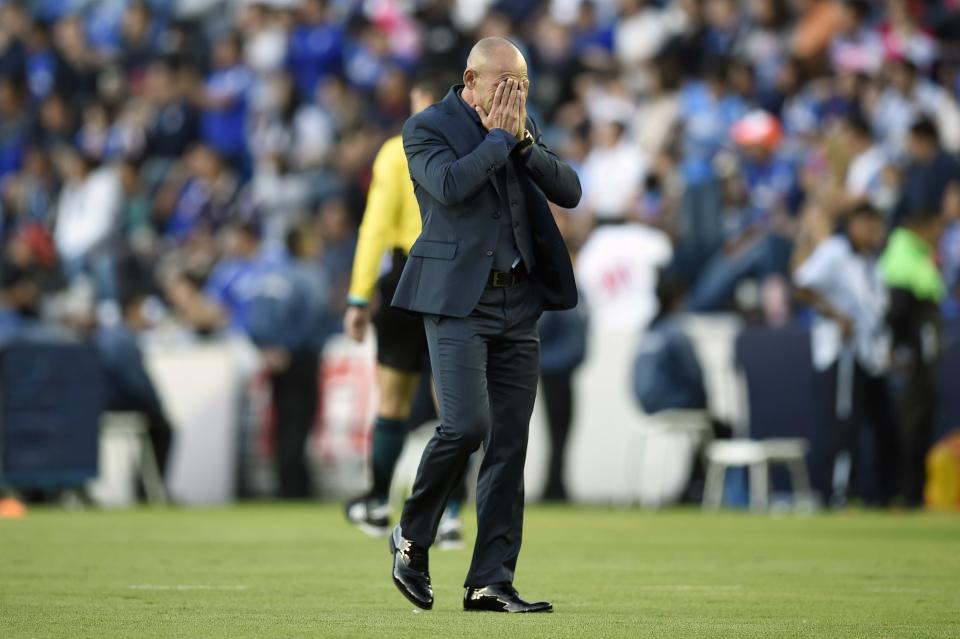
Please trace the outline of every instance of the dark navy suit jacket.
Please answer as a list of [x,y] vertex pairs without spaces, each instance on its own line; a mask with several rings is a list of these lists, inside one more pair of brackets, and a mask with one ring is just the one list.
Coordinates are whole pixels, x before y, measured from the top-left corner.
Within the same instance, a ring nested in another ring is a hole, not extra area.
[[[474,310],[484,290],[492,265],[498,237],[500,202],[496,174],[510,159],[512,144],[506,144],[502,135],[489,134],[485,137],[459,103],[458,85],[440,102],[409,118],[402,131],[403,143],[423,223],[421,235],[410,250],[392,305],[413,312],[464,318]],[[537,124],[529,117],[526,126],[535,139],[519,178],[526,203],[528,228],[517,228],[517,235],[530,234],[535,258],[534,278],[544,290],[545,310],[561,310],[576,307],[578,296],[569,254],[548,205],[548,199],[567,209],[578,205],[582,192],[577,174],[542,142]]]

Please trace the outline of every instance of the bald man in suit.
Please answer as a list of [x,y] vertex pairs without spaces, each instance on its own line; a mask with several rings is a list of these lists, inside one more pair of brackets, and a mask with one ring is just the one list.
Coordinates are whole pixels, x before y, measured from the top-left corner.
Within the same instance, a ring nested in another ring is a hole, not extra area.
[[523,476],[530,418],[536,396],[539,362],[538,319],[544,310],[574,308],[578,297],[569,256],[547,202],[570,208],[577,206],[582,192],[576,173],[543,143],[536,123],[525,114],[529,85],[526,62],[517,47],[504,38],[484,38],[472,48],[461,85],[454,86],[442,101],[411,117],[403,128],[404,147],[423,223],[422,232],[410,250],[392,305],[423,316],[442,421],[425,449],[411,495],[390,538],[395,586],[415,605],[430,610],[434,602],[427,551],[435,536],[446,500],[472,452],[485,445],[477,486],[478,529],[472,561],[465,583],[464,609],[505,612],[551,612],[551,603],[524,601],[512,586],[521,544],[524,501]]

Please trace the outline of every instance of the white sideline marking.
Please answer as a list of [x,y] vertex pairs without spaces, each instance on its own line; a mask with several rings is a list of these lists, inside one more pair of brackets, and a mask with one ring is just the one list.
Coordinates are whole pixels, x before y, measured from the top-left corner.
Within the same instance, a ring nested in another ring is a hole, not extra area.
[[717,590],[724,591],[739,590],[743,587],[739,585],[732,585],[682,584],[663,584],[661,585],[644,585],[640,586],[641,589],[650,590],[669,590],[684,591],[707,590]]
[[922,593],[933,592],[931,589],[918,587],[869,587],[864,589],[868,592],[885,593]]
[[149,584],[139,584],[137,585],[129,585],[128,588],[132,590],[180,590],[184,591],[189,590],[227,590],[234,591],[247,589],[248,585],[215,585],[193,584],[159,585]]

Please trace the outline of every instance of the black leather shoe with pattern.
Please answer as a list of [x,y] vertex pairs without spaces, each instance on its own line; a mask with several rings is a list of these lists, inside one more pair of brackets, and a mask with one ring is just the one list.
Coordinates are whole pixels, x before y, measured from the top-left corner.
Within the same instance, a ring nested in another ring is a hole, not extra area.
[[389,539],[389,547],[394,559],[392,573],[394,583],[403,595],[412,603],[420,608],[428,610],[432,609],[434,598],[429,574],[428,553],[426,548],[422,547],[403,537],[399,524],[394,529]]
[[553,605],[548,602],[540,602],[530,603],[521,599],[517,591],[509,584],[496,584],[478,588],[468,587],[465,592],[463,605],[465,611],[480,611],[518,613],[553,612]]

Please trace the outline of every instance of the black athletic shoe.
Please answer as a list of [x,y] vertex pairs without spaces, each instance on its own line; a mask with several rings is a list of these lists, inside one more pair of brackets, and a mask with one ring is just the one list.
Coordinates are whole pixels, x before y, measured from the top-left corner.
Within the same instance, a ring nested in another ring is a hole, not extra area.
[[468,587],[465,592],[463,606],[465,611],[481,611],[518,613],[553,612],[552,603],[546,602],[529,603],[521,599],[515,588],[509,584],[496,584],[478,588]]
[[434,599],[429,572],[427,549],[417,545],[402,536],[399,524],[394,529],[389,539],[389,545],[391,553],[394,557],[392,575],[394,583],[403,595],[413,604],[423,609],[429,610],[433,608]]
[[444,517],[440,523],[435,541],[435,545],[442,550],[451,550],[462,549],[464,546],[464,542],[462,530],[462,521],[458,518],[450,518]]
[[390,527],[389,513],[390,511],[389,504],[379,504],[365,497],[361,497],[345,502],[345,513],[348,521],[369,536],[380,538],[386,537],[389,533]]

